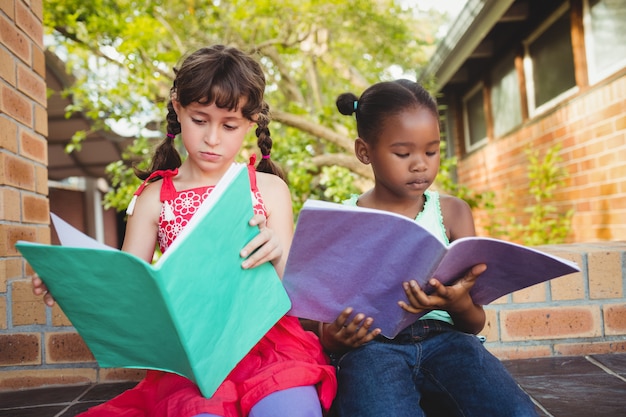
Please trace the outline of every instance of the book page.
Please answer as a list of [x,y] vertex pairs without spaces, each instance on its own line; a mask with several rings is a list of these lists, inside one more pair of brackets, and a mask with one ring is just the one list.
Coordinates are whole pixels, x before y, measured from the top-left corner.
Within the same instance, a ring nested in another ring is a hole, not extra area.
[[51,219],[58,237],[63,246],[98,249],[118,250],[108,246],[94,239],[78,230],[55,214],[51,213]]
[[448,253],[434,275],[445,284],[451,284],[466,273],[474,265],[484,262],[487,266],[487,270],[479,276],[476,283],[470,293],[474,302],[478,304],[485,305],[509,293],[558,277],[580,271],[579,267],[573,262],[540,251],[532,248],[496,239],[484,237],[470,237],[457,240],[449,247]]

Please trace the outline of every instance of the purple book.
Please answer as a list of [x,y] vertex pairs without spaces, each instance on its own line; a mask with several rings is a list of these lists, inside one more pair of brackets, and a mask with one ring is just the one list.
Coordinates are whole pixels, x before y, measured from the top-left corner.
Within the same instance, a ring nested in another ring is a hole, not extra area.
[[407,313],[396,304],[401,300],[407,300],[401,283],[414,278],[428,293],[428,279],[435,277],[445,284],[450,284],[464,275],[473,265],[487,263],[487,269],[478,279],[470,293],[475,303],[485,305],[507,294],[557,277],[581,271],[575,263],[531,248],[497,239],[482,237],[470,237],[457,240],[447,247],[428,231],[410,219],[390,212],[308,199],[300,212],[283,279],[283,283],[292,302],[291,316],[332,323],[344,308],[353,307],[355,313],[363,313],[374,318],[374,326],[381,328],[384,337],[392,338],[422,315]]

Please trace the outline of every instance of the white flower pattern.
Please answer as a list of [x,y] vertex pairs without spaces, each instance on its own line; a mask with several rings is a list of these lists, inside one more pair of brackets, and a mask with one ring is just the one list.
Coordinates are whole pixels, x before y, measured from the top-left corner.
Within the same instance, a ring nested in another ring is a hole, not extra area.
[[[170,246],[173,241],[188,223],[190,219],[196,212],[204,200],[208,197],[214,186],[210,186],[191,189],[177,192],[175,197],[170,203],[174,216],[174,220],[165,220],[164,211],[165,204],[163,205],[159,219],[158,243],[162,253]],[[254,213],[257,214],[268,215],[260,193],[258,190],[251,190]]]

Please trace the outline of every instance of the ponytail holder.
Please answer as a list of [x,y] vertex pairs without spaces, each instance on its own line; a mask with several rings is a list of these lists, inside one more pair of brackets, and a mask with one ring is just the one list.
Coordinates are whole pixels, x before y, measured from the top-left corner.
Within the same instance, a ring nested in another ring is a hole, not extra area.
[[270,154],[266,155],[264,155],[263,154],[262,159],[266,160],[264,159],[270,159]]
[[166,135],[167,137],[172,139],[175,138],[176,135],[171,133],[167,133]]
[[356,99],[353,103],[354,112],[355,111],[356,111],[358,106],[358,102]]

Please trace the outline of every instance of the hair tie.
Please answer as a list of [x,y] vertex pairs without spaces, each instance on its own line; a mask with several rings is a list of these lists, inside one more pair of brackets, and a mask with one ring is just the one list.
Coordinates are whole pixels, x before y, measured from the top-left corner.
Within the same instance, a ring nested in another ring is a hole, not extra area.
[[263,154],[262,159],[270,159],[270,154],[266,154],[268,155],[264,155]]
[[355,111],[356,111],[358,106],[358,102],[356,99],[353,103],[354,112]]
[[166,135],[167,137],[172,139],[175,138],[176,135],[171,133],[167,133]]

